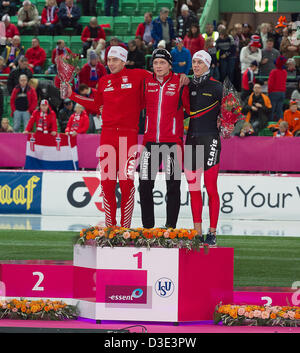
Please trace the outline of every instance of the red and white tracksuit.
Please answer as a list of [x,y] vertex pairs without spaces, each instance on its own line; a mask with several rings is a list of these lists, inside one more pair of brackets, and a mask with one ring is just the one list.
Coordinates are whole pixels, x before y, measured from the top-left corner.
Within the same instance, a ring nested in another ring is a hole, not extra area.
[[147,70],[125,68],[118,73],[104,76],[98,81],[98,87],[94,99],[87,98],[73,93],[70,98],[90,110],[97,111],[103,104],[102,119],[103,123],[102,128],[100,146],[100,168],[101,182],[105,212],[105,218],[106,226],[111,226],[116,225],[116,212],[117,206],[115,189],[118,176],[121,192],[121,227],[130,227],[134,203],[134,196],[135,192],[134,181],[134,173],[135,169],[132,164],[136,157],[138,137],[138,127],[140,112],[142,108],[143,86],[144,79],[151,74]]
[[145,147],[140,160],[140,177],[139,184],[140,200],[143,228],[153,228],[155,224],[154,210],[153,191],[156,175],[159,169],[159,164],[163,163],[166,179],[166,187],[167,191],[166,196],[167,203],[166,216],[166,227],[176,228],[177,221],[180,207],[180,189],[182,166],[182,153],[184,124],[183,126],[184,117],[183,106],[189,114],[189,91],[188,86],[183,86],[180,90],[180,75],[171,72],[164,78],[163,82],[159,82],[153,75],[145,79],[144,95],[145,95],[146,118],[144,138],[144,143]]

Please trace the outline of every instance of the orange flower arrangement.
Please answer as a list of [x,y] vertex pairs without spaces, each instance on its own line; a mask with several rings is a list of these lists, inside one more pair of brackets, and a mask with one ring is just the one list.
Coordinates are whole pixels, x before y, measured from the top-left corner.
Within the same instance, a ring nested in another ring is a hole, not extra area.
[[68,305],[61,301],[41,300],[28,300],[23,298],[19,300],[17,299],[12,299],[4,301],[0,301],[0,319],[34,319],[55,320],[59,320],[76,319],[78,316],[78,311],[76,306]]
[[219,324],[221,321],[223,325],[231,326],[234,325],[277,326],[284,326],[293,327],[300,326],[300,307],[294,306],[282,306],[284,307],[276,306],[240,305],[229,305],[231,304],[223,305],[220,304],[216,306],[214,314],[214,320],[215,324]]
[[115,227],[104,227],[96,226],[86,229],[82,229],[77,239],[77,243],[83,245],[110,246],[110,247],[119,246],[155,247],[159,247],[174,248],[174,247],[192,249],[199,249],[202,245],[202,244],[196,230],[192,229],[155,228],[148,229],[140,228],[128,228],[113,226]]

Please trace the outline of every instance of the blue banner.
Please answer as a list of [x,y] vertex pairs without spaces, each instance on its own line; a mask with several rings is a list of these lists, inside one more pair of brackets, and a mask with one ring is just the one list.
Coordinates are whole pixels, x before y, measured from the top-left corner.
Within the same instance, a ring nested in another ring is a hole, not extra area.
[[18,172],[0,172],[0,213],[37,214],[41,214],[41,202],[42,180],[42,172],[30,172],[26,173]]

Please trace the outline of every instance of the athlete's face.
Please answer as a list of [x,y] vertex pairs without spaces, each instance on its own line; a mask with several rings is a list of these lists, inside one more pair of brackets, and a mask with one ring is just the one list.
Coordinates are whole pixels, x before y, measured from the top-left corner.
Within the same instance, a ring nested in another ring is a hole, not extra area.
[[171,65],[166,60],[158,58],[157,58],[153,60],[153,69],[156,76],[160,79],[168,75],[170,71],[171,67]]
[[193,72],[196,77],[200,77],[201,76],[206,72],[208,71],[208,67],[206,65],[201,59],[195,58],[192,61],[192,66]]
[[108,57],[107,62],[110,72],[113,74],[120,72],[125,66],[125,61],[124,63],[121,59],[114,57]]

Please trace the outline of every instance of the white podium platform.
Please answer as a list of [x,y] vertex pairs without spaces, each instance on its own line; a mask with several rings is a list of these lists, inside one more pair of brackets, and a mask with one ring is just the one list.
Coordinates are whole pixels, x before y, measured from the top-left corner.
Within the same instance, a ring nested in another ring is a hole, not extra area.
[[79,301],[80,316],[98,321],[103,320],[177,322],[207,320],[212,320],[215,307],[219,302],[233,302],[233,248],[211,248],[206,251],[202,248],[198,251],[182,249],[119,247],[114,248],[74,245],[73,280],[74,287],[73,298]]

